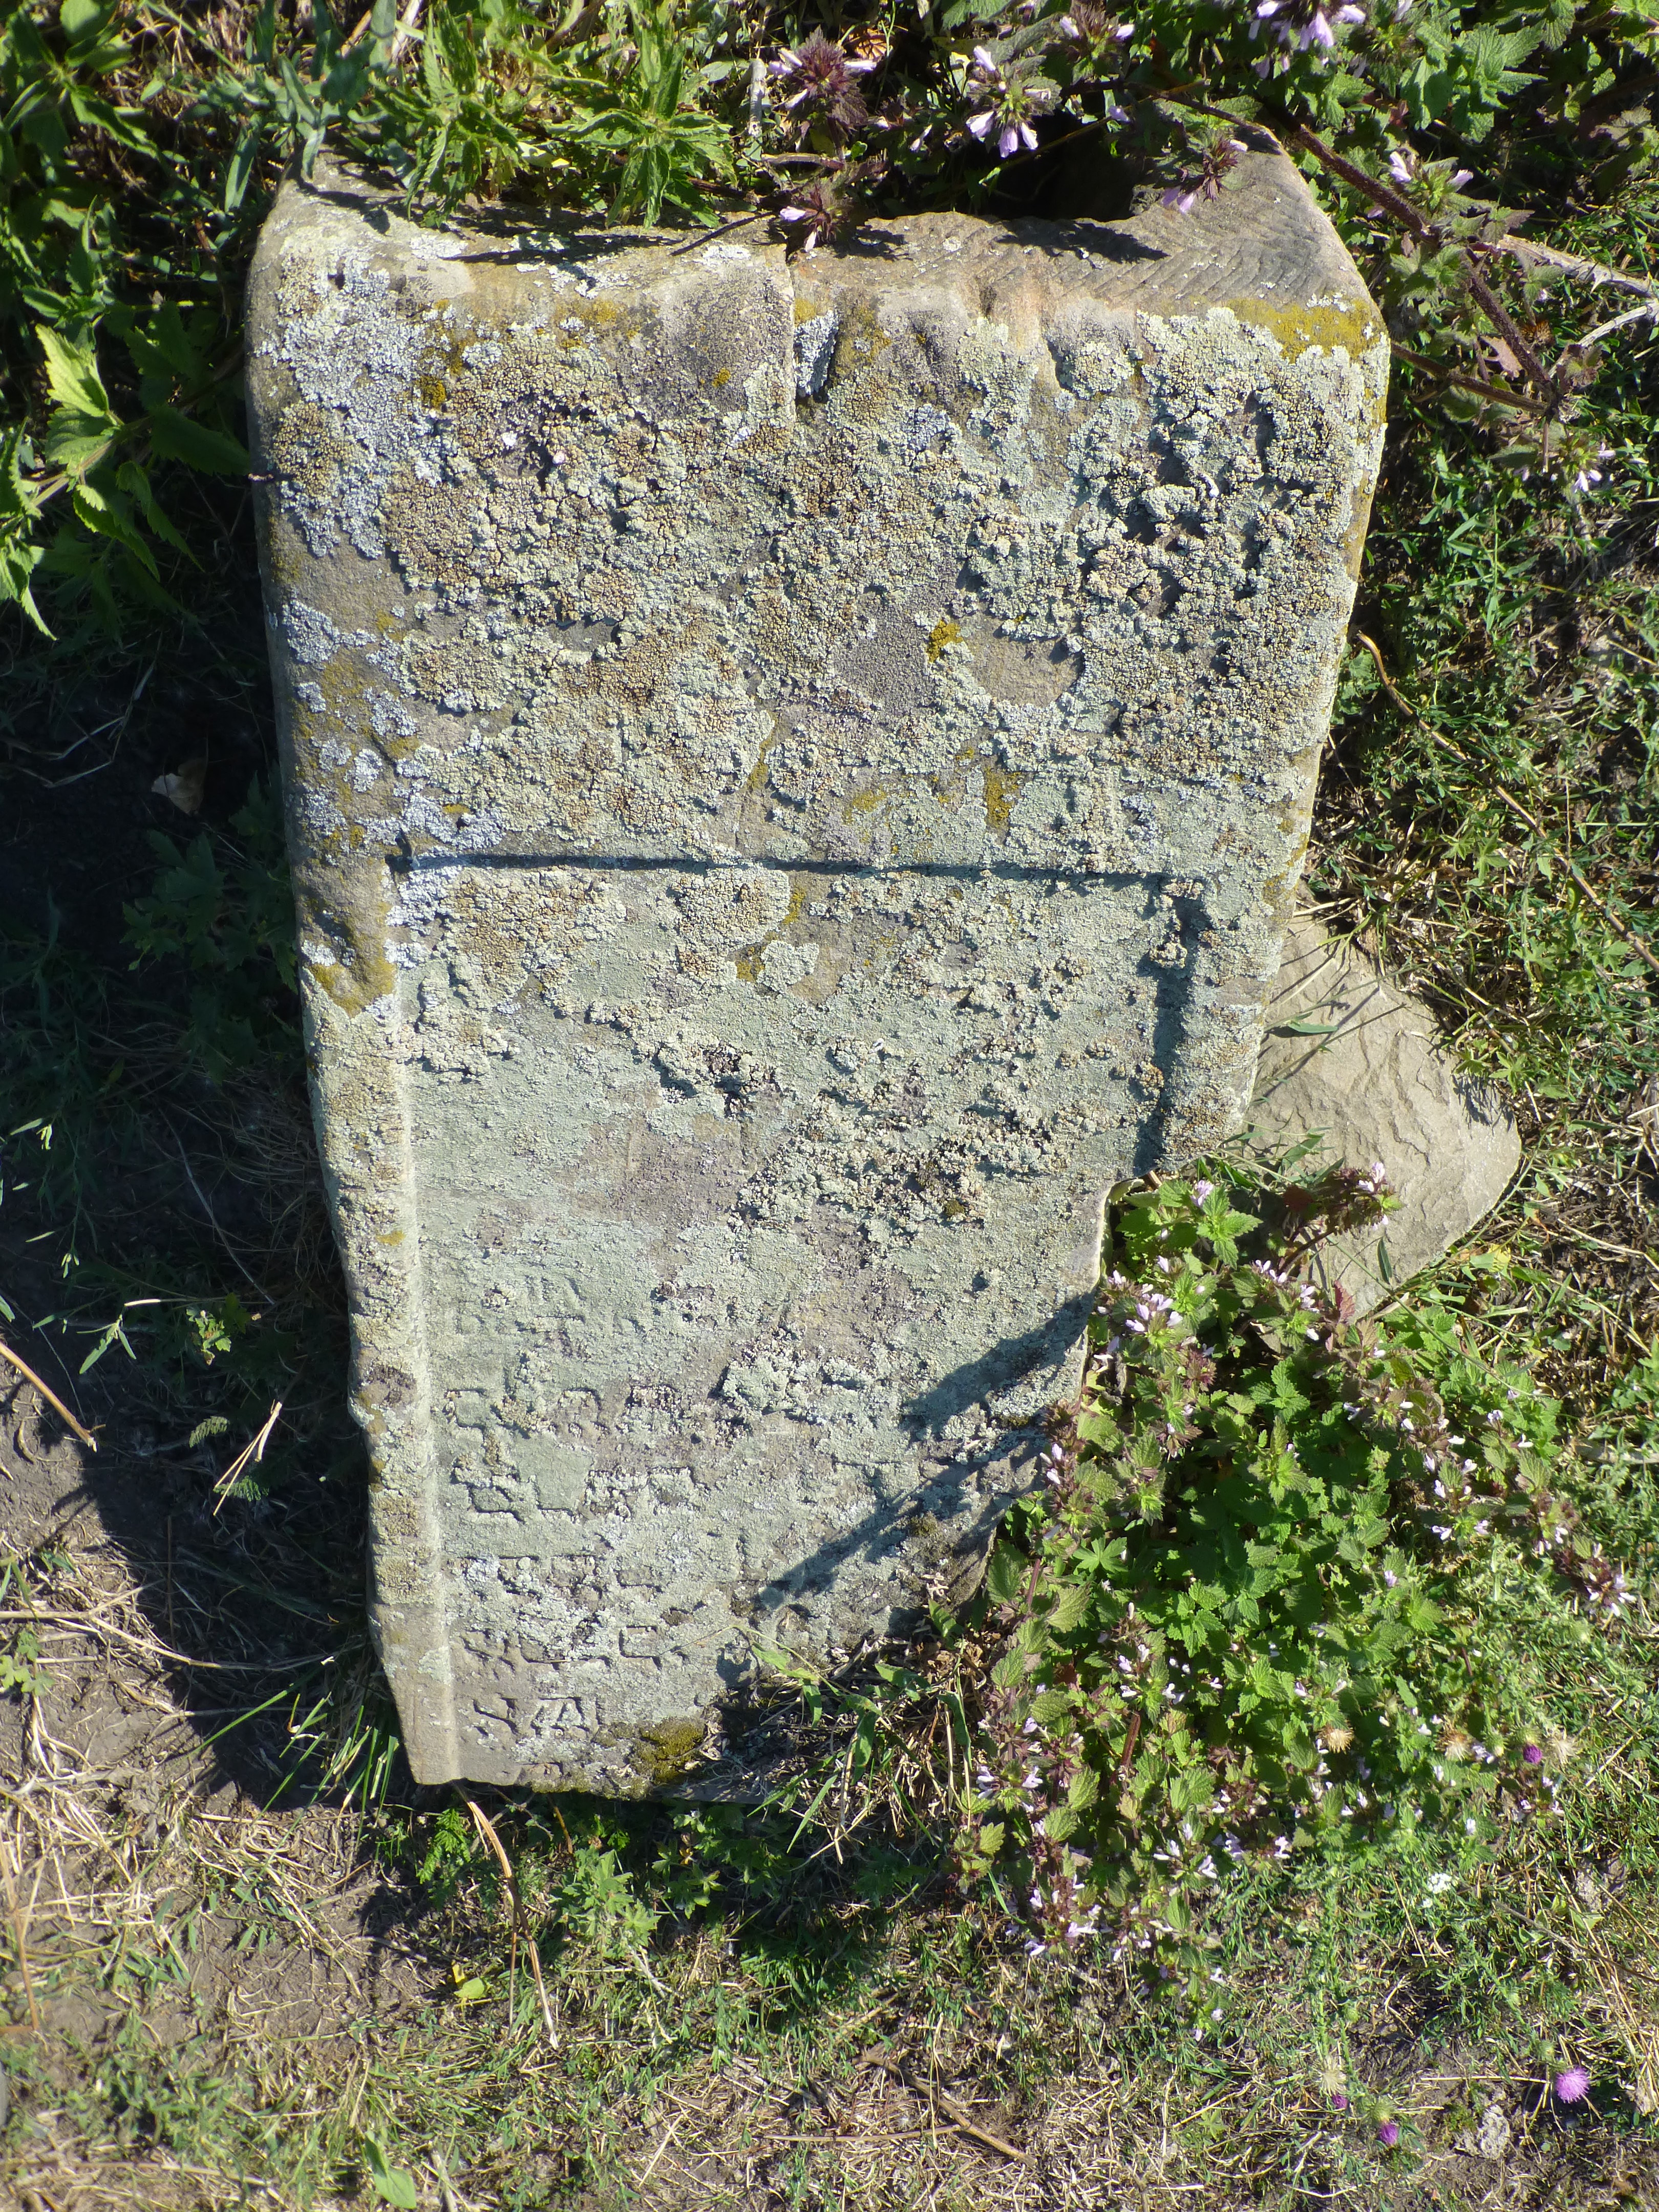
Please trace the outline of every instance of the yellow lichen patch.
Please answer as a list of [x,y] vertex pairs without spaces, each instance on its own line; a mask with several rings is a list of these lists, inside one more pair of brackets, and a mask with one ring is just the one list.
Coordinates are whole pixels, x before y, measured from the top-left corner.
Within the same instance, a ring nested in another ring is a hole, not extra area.
[[962,634],[959,625],[953,620],[945,618],[937,623],[929,634],[927,644],[927,656],[930,664],[937,663],[947,647],[959,640]]
[[275,472],[314,500],[325,501],[334,496],[343,479],[362,458],[353,441],[343,434],[335,412],[319,404],[297,404],[286,410],[271,440],[270,455]]
[[416,392],[421,405],[429,412],[442,409],[447,403],[448,395],[447,387],[443,379],[432,375],[423,375],[416,380]]
[[1340,347],[1357,360],[1382,336],[1382,325],[1373,305],[1359,299],[1278,306],[1256,298],[1242,298],[1224,303],[1241,323],[1270,332],[1292,360],[1315,347],[1334,352]]
[[740,980],[752,983],[760,981],[763,974],[765,953],[772,945],[780,941],[805,911],[808,894],[805,882],[792,880],[788,905],[778,927],[765,936],[739,951],[735,958],[736,972]]
[[718,390],[722,388],[731,381],[732,373],[731,368],[723,367],[715,372],[711,380],[712,387]]
[[746,793],[751,793],[760,791],[765,785],[769,778],[768,756],[778,743],[778,731],[775,721],[772,730],[761,742],[755,763],[746,777],[744,787]]
[[987,827],[995,835],[1004,837],[1008,830],[1013,807],[1022,789],[1029,778],[1025,773],[988,764],[982,769]]
[[295,869],[296,906],[302,939],[321,939],[331,950],[333,957],[304,957],[307,974],[346,1015],[356,1015],[397,988],[397,974],[386,948],[389,908],[384,867],[374,862],[341,866],[323,855],[301,859]]
[[890,794],[884,785],[876,784],[854,790],[844,800],[842,810],[843,820],[850,822],[854,814],[872,812],[880,806]]
[[837,332],[835,373],[838,380],[851,373],[858,361],[866,361],[891,347],[893,340],[881,325],[873,307],[866,300],[854,303],[845,314]]

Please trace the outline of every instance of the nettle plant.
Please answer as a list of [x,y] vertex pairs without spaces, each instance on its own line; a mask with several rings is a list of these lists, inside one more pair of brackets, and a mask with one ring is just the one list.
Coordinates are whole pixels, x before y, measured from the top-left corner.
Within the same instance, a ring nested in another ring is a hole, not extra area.
[[1591,1613],[1617,1615],[1626,1586],[1556,1487],[1559,1407],[1518,1373],[1499,1371],[1462,1347],[1454,1320],[1431,1311],[1358,1322],[1347,1293],[1320,1285],[1316,1261],[1331,1236],[1380,1223],[1394,1203],[1381,1169],[1331,1168],[1308,1181],[1262,1189],[1220,1165],[1213,1180],[1171,1181],[1133,1194],[1121,1206],[1078,1407],[1054,1421],[1043,1494],[1021,1507],[988,1567],[988,1599],[1007,1636],[987,1694],[966,1870],[1000,1883],[1012,1875],[1031,1950],[1069,1954],[1091,1935],[1164,1972],[1205,1966],[1195,1915],[1233,1867],[1305,1850],[1371,1850],[1436,1829],[1480,1843],[1553,1805],[1563,1740],[1525,1683],[1485,1662],[1467,1632],[1468,1570],[1498,1547],[1566,1579]]

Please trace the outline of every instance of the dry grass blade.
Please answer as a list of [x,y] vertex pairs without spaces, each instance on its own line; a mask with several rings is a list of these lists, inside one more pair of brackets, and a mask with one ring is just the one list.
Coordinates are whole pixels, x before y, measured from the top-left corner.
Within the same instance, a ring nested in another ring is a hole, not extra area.
[[501,1867],[516,1929],[527,1951],[550,2049],[559,2049],[559,2038],[543,1973],[538,1950],[513,1866],[494,1825],[476,1802],[468,1796],[465,1801],[480,1835]]
[[96,1437],[82,1425],[57,1395],[10,1346],[0,1339],[0,1356],[24,1377],[57,1412],[80,1442],[94,1453],[98,1448]]
[[0,1838],[0,1881],[3,1881],[14,1935],[19,1976],[23,1990],[31,2025],[37,2035],[42,2031],[30,1966],[27,1939],[27,1915],[17,1896],[10,1844],[8,1838]]
[[260,1463],[276,1424],[283,1410],[283,1401],[277,1399],[255,1436],[216,1483],[216,1514],[251,1465]]
[[929,2083],[919,2081],[908,2067],[880,2050],[873,2049],[864,2053],[860,2064],[879,2069],[923,2100],[956,2131],[985,2145],[1012,2162],[1024,2160],[1025,2150],[975,2123],[951,2098]]

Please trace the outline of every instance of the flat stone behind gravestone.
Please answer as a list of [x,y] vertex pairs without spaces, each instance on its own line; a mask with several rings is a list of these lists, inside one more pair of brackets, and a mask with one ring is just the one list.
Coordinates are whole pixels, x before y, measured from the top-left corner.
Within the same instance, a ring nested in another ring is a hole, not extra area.
[[1514,1120],[1489,1087],[1462,1076],[1437,1042],[1433,1015],[1424,1003],[1392,983],[1357,948],[1332,941],[1318,923],[1297,917],[1285,931],[1283,962],[1268,1012],[1250,1119],[1262,1139],[1281,1151],[1313,1129],[1326,1133],[1325,1156],[1361,1166],[1380,1160],[1403,1203],[1380,1231],[1332,1240],[1323,1254],[1327,1279],[1342,1284],[1364,1313],[1449,1249],[1499,1201],[1520,1164],[1521,1149]]
[[1044,1408],[1074,1392],[1110,1183],[1214,1143],[1243,1116],[1294,884],[1380,449],[1387,342],[1355,269],[1285,160],[1261,149],[1188,219],[1153,204],[1126,222],[997,225],[951,215],[869,225],[848,249],[789,264],[757,221],[707,236],[408,223],[393,198],[341,172],[282,192],[252,276],[249,373],[316,1114],[352,1307],[356,1403],[373,1452],[374,1620],[416,1776],[639,1791],[674,1777],[758,1642],[823,1656],[967,1585],[1000,1511],[1030,1482]]

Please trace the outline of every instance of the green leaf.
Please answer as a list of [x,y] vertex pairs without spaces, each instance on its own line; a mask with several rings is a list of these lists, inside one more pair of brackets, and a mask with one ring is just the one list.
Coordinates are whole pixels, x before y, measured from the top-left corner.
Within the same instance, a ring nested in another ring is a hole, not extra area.
[[261,149],[264,134],[259,124],[247,125],[240,137],[227,167],[221,204],[226,214],[234,214],[240,207]]
[[9,602],[18,605],[40,634],[50,638],[53,634],[41,615],[32,594],[31,583],[33,570],[46,558],[46,548],[0,538],[0,603]]
[[83,475],[107,456],[115,434],[122,426],[118,423],[84,416],[72,416],[56,413],[42,447],[44,459],[73,475]]
[[1172,1778],[1170,1788],[1170,1799],[1172,1808],[1177,1814],[1183,1815],[1200,1809],[1208,1804],[1212,1794],[1211,1780],[1206,1770],[1200,1768],[1179,1772]]
[[404,2212],[416,2212],[419,2201],[416,2184],[408,2171],[390,2166],[380,2144],[372,2137],[364,2137],[364,2158],[373,2185],[382,2200]]
[[1015,1603],[1020,1596],[1030,1563],[1023,1555],[1006,1544],[999,1543],[992,1553],[986,1571],[985,1587],[994,1602],[1003,1605]]
[[106,494],[89,479],[76,484],[72,494],[73,510],[77,520],[89,531],[114,541],[133,556],[153,577],[157,572],[154,556],[133,527],[124,500]]
[[1047,1626],[1055,1633],[1066,1633],[1077,1628],[1085,1617],[1094,1594],[1091,1585],[1087,1581],[1075,1581],[1063,1584],[1048,1618]]
[[136,1359],[137,1356],[125,1334],[121,1316],[118,1315],[104,1331],[98,1343],[82,1363],[78,1372],[83,1376],[99,1361],[113,1343],[119,1342],[130,1358]]
[[118,488],[134,500],[147,527],[152,533],[196,563],[185,541],[155,498],[146,471],[136,462],[128,461],[117,467],[115,481]]
[[37,324],[34,332],[46,357],[49,388],[55,401],[68,415],[106,421],[113,428],[117,422],[98,370],[94,343],[90,331],[58,331]]
[[1066,1802],[1073,1810],[1080,1812],[1097,1802],[1100,1789],[1099,1771],[1094,1766],[1085,1766],[1079,1769],[1068,1787]]
[[252,465],[250,455],[237,440],[225,432],[210,428],[169,405],[153,410],[149,419],[152,445],[157,453],[204,472],[232,476],[246,476]]
[[129,150],[143,155],[153,155],[155,149],[141,110],[118,110],[108,101],[77,88],[70,93],[70,106],[76,119],[86,127],[100,131]]
[[32,520],[40,513],[40,500],[34,486],[22,473],[22,459],[26,435],[20,423],[0,434],[0,519]]
[[114,10],[108,0],[63,0],[59,13],[60,26],[66,37],[71,40],[82,40],[101,30],[112,16]]

